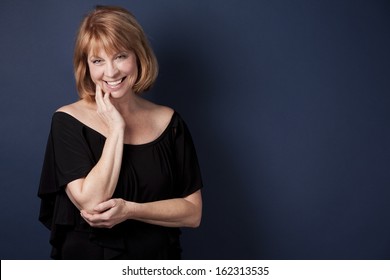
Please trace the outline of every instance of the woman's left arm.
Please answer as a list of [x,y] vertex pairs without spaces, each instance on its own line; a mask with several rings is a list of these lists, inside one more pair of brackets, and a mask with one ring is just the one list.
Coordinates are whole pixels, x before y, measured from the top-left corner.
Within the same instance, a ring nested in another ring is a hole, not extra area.
[[136,220],[152,224],[168,227],[199,227],[202,215],[202,199],[201,190],[199,190],[183,198],[177,198],[145,203],[137,203],[120,199],[111,199],[96,206],[94,210],[99,213],[91,214],[81,210],[82,217],[93,227],[111,228],[116,225],[128,219]]

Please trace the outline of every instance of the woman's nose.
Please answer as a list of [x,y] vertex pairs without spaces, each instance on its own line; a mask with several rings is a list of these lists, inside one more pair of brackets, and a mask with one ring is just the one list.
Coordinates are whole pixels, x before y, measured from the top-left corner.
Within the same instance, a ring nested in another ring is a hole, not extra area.
[[115,64],[113,63],[107,63],[106,65],[105,72],[105,76],[110,77],[115,77],[116,73],[117,75],[118,70]]

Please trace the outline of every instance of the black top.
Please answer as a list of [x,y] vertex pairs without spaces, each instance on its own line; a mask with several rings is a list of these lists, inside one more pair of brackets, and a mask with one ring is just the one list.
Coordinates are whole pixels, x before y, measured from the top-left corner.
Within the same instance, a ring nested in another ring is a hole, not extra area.
[[[133,251],[135,258],[164,258],[165,251],[173,247],[180,248],[179,236],[181,231],[177,228],[170,228],[148,224],[132,220],[128,220],[110,229],[91,228],[82,218],[79,211],[70,200],[65,192],[65,186],[73,180],[85,177],[96,164],[100,158],[106,138],[98,132],[82,123],[67,113],[57,111],[53,116],[44,161],[38,194],[41,199],[41,206],[39,219],[51,232],[50,242],[53,248],[51,258],[61,258],[61,246],[66,232],[70,230],[84,231],[89,232],[89,239],[107,250],[106,254],[108,259],[124,251]],[[189,195],[202,188],[202,181],[195,149],[190,133],[185,123],[179,114],[175,111],[169,124],[162,134],[155,140],[149,143],[138,145],[124,144],[122,164],[118,182],[113,197],[141,203],[173,198],[181,198]],[[145,251],[152,251],[153,255],[143,255]]]

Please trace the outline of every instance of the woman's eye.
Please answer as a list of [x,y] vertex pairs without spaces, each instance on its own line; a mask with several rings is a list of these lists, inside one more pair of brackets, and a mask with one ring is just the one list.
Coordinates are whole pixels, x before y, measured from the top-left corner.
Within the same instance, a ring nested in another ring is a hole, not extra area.
[[92,60],[93,65],[94,64],[98,64],[101,63],[102,60],[98,59],[96,59]]
[[118,59],[123,59],[127,58],[127,55],[125,54],[120,54],[122,55],[118,55],[117,58]]

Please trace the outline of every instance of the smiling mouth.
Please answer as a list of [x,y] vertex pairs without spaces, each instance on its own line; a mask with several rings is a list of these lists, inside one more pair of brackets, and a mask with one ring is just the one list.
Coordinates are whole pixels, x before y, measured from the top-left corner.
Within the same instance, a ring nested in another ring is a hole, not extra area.
[[110,87],[116,87],[120,85],[125,79],[127,77],[124,77],[120,79],[115,81],[103,81]]

